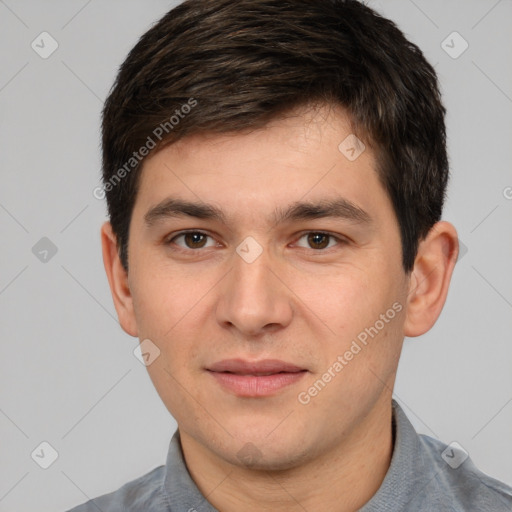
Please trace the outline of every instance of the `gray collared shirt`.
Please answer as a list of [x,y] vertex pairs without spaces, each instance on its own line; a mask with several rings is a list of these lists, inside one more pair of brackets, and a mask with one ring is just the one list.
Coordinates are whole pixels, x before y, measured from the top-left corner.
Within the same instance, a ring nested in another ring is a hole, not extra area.
[[[384,480],[376,493],[359,512],[512,512],[512,487],[490,477],[478,470],[467,455],[456,446],[449,446],[428,436],[418,434],[397,402],[393,400],[393,425],[395,440],[391,463]],[[69,512],[218,512],[201,493],[190,476],[184,461],[178,430],[171,439],[165,466],[160,466],[140,477],[127,483],[116,491],[97,498],[72,509]]]

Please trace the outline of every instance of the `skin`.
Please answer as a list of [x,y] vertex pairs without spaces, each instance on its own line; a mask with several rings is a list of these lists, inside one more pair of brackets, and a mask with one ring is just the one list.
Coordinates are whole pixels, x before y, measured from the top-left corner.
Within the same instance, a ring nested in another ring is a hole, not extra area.
[[[109,222],[101,227],[104,262],[120,324],[129,335],[152,340],[161,353],[147,368],[159,395],[178,424],[184,455],[190,474],[206,498],[221,512],[315,510],[356,511],[376,493],[389,467],[392,452],[391,397],[404,336],[420,336],[432,327],[443,308],[458,252],[457,230],[448,222],[438,222],[420,244],[413,271],[408,275],[403,271],[399,226],[390,201],[376,174],[374,155],[369,146],[355,161],[349,161],[337,147],[352,131],[343,109],[303,109],[249,133],[192,135],[146,158],[128,235],[129,273],[123,270]],[[264,398],[239,397],[221,387],[205,368],[217,361],[231,358],[250,360],[279,359],[308,370],[300,381]],[[296,201],[316,201],[342,196],[369,213],[371,224],[336,217],[278,223],[268,220],[277,207],[284,208]],[[143,218],[150,209],[169,196],[217,205],[226,214],[227,222],[185,216],[158,220],[149,228]],[[396,302],[403,307],[307,404],[299,403],[298,394],[309,389],[350,347],[357,335],[374,324]],[[264,250],[256,260],[248,264],[235,250],[247,236],[252,236]],[[170,239],[191,228],[209,235],[196,241],[181,237],[166,245]],[[307,234],[326,231],[346,243],[331,237],[311,241]],[[239,454],[250,445],[255,455],[244,459]]]

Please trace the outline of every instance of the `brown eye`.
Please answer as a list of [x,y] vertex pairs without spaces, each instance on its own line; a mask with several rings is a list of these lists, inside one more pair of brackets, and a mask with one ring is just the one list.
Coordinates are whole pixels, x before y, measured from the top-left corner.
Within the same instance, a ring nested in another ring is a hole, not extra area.
[[326,234],[322,233],[312,233],[308,234],[308,243],[312,248],[317,249],[323,249],[327,247],[329,243],[329,240],[330,236]]
[[299,246],[308,249],[312,249],[316,251],[322,251],[323,249],[330,248],[336,245],[336,244],[341,245],[344,243],[344,240],[333,235],[329,233],[319,232],[309,232],[301,236],[299,240],[306,239],[306,245],[300,244],[299,242]]
[[[183,232],[179,234],[168,240],[167,245],[171,245],[174,244],[180,248],[185,250],[189,249],[192,250],[197,249],[201,249],[207,247],[211,247],[215,244],[213,240],[210,236],[205,233],[197,231],[192,231],[188,232]],[[212,240],[214,244],[207,245],[208,239]],[[183,238],[183,242],[179,242],[177,241]]]
[[206,239],[206,235],[205,235],[201,233],[187,233],[183,235],[184,237],[185,242],[188,248],[200,248],[204,246]]

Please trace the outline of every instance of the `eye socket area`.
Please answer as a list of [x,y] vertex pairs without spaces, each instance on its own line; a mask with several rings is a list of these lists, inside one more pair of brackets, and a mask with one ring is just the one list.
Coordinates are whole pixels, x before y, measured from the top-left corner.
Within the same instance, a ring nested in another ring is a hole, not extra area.
[[[166,241],[166,245],[175,244],[177,239],[183,238],[186,247],[176,244],[181,248],[185,250],[194,250],[201,249],[209,247],[204,242],[207,238],[211,238],[213,241],[213,237],[207,233],[197,230],[191,230],[189,231],[183,231],[175,235],[171,238]],[[192,244],[192,247],[186,245]]]
[[[345,238],[339,235],[324,231],[315,230],[311,230],[301,233],[294,244],[299,247],[307,250],[311,250],[317,252],[322,252],[337,246],[349,243]],[[193,230],[182,231],[165,240],[165,245],[174,245],[181,250],[188,251],[197,251],[200,249],[215,247],[216,243],[214,237],[208,233],[197,229]],[[306,238],[306,245],[296,244]],[[175,241],[183,239],[183,245]],[[208,244],[208,238],[212,239],[212,243]]]
[[[299,241],[306,237],[308,238],[306,243],[310,246],[305,249],[311,249],[317,251],[322,251],[326,249],[329,249],[337,245],[341,245],[348,242],[341,237],[328,232],[320,231],[308,231],[300,236]],[[333,245],[328,244],[330,241],[334,242]],[[311,247],[311,245],[317,245],[317,247]]]

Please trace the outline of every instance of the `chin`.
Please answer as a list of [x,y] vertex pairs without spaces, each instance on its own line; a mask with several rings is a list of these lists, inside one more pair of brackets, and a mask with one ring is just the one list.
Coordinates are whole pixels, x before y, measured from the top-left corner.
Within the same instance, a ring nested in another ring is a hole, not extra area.
[[279,435],[267,435],[275,427],[275,423],[272,427],[259,430],[253,437],[246,430],[242,435],[238,436],[233,432],[236,438],[225,447],[225,454],[219,454],[229,462],[237,466],[253,470],[270,471],[287,470],[303,464],[309,451],[304,441],[299,438],[296,431],[289,434],[285,431],[279,432]]
[[259,471],[282,471],[289,470],[302,465],[307,457],[304,451],[304,447],[298,447],[294,450],[293,448],[279,453],[275,452],[273,446],[262,446],[258,447],[252,443],[248,442],[239,450],[235,452],[230,451],[224,458],[230,463],[236,466],[247,469]]

